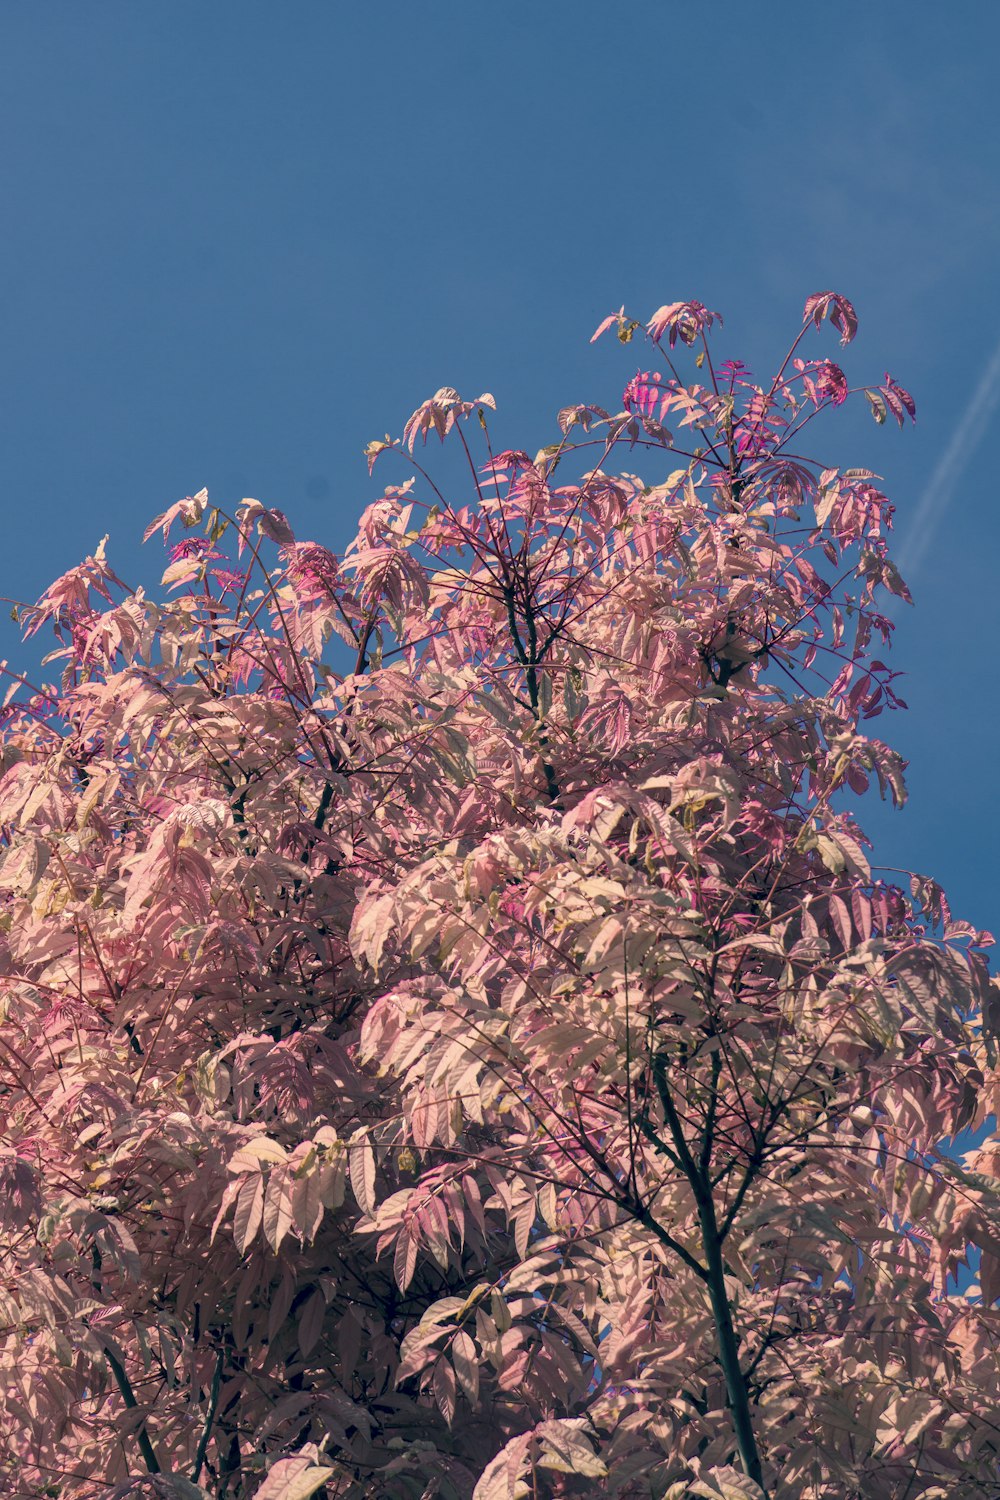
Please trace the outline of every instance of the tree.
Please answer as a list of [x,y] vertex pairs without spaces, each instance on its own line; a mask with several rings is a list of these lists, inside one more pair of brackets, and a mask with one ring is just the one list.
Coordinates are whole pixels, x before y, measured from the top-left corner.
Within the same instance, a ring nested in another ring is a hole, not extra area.
[[[83,1497],[539,1497],[562,1495],[882,1500],[999,1495],[1000,1142],[991,1134],[963,1158],[957,1136],[990,1123],[997,1092],[997,993],[982,956],[990,937],[953,918],[938,885],[915,876],[906,890],[872,869],[849,800],[870,786],[901,803],[903,763],[862,725],[898,703],[883,594],[909,597],[886,549],[892,509],[869,471],[826,468],[799,455],[800,432],[851,393],[839,367],[798,353],[826,317],[848,342],[857,324],[846,298],[811,296],[798,338],[770,384],[709,351],[715,315],[696,302],[661,307],[646,329],[652,366],[628,381],[621,412],[580,404],[559,413],[560,440],[536,455],[492,449],[487,409],[443,388],[368,459],[403,464],[342,557],[295,537],[283,513],[246,500],[230,517],[200,494],[173,505],[146,534],[182,525],[156,603],[115,576],[102,547],[21,614],[27,634],[55,629],[60,688],[17,680],[4,712],[0,1218],[3,1494]],[[458,445],[468,469],[450,500],[420,461],[430,434]],[[865,392],[877,421],[914,415],[913,400],[891,377]],[[601,324],[627,345],[641,328],[621,312]],[[618,470],[642,459],[652,483]]]

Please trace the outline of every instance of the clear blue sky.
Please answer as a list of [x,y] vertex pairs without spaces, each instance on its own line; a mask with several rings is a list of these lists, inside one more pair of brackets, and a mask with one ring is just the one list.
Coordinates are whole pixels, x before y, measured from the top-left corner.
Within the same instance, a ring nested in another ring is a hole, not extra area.
[[[530,449],[552,439],[548,416],[572,400],[618,401],[632,353],[587,343],[597,320],[622,302],[645,318],[662,302],[696,297],[725,314],[724,350],[763,372],[798,322],[806,294],[832,286],[855,300],[862,330],[845,363],[856,380],[893,372],[918,398],[918,427],[877,431],[863,412],[827,423],[821,458],[877,469],[895,500],[918,608],[903,617],[896,652],[911,712],[872,723],[911,759],[911,806],[901,815],[869,811],[879,858],[943,878],[961,915],[1000,928],[997,867],[998,573],[994,465],[1000,419],[981,380],[1000,342],[1000,126],[996,104],[1000,6],[924,3],[597,3],[593,0],[414,5],[397,0],[212,0],[56,0],[24,5],[0,6],[0,165],[3,400],[0,404],[1,594],[30,599],[110,531],[112,561],[129,580],[154,582],[162,558],[137,542],[148,517],[203,485],[224,504],[251,495],[286,509],[300,535],[341,547],[373,492],[360,452],[442,383],[498,396],[501,444]],[[950,484],[928,485],[958,432],[962,456]],[[961,424],[980,386],[976,445],[961,440]],[[28,660],[5,622],[0,653]]]

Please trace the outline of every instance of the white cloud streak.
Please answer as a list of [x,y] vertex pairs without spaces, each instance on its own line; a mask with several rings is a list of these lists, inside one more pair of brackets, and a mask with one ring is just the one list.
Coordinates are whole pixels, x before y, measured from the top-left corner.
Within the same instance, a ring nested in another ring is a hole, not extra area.
[[935,531],[953,498],[962,474],[983,436],[988,419],[1000,403],[1000,344],[999,342],[963,414],[958,423],[922,494],[915,513],[895,555],[895,561],[905,579],[917,573],[933,542]]

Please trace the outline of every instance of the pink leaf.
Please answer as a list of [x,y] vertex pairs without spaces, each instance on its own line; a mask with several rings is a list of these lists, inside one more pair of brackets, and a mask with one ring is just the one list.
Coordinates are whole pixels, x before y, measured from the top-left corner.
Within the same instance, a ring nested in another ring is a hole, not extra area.
[[394,1255],[393,1274],[401,1292],[405,1292],[413,1277],[417,1255],[417,1246],[408,1229],[404,1228],[397,1241]]
[[284,1238],[292,1226],[292,1183],[285,1168],[273,1168],[268,1175],[262,1218],[264,1237],[273,1250],[277,1253]]
[[255,1492],[254,1500],[307,1500],[336,1472],[329,1466],[316,1464],[311,1458],[297,1457],[279,1458],[270,1468],[263,1483]]
[[299,1315],[297,1330],[297,1340],[301,1354],[307,1358],[319,1340],[325,1318],[327,1305],[323,1292],[318,1288],[309,1295]]
[[240,1189],[237,1197],[234,1218],[234,1237],[237,1248],[241,1254],[246,1254],[262,1223],[264,1196],[264,1185],[262,1176],[257,1172],[247,1176]]
[[853,306],[848,299],[836,293],[828,291],[809,296],[806,301],[802,321],[807,324],[811,319],[819,329],[824,317],[828,317],[841,334],[841,343],[845,345],[852,341],[857,331],[858,320]]
[[374,1154],[370,1140],[365,1137],[350,1145],[348,1153],[351,1184],[356,1200],[365,1213],[370,1213],[374,1210],[375,1200],[374,1189],[376,1168]]

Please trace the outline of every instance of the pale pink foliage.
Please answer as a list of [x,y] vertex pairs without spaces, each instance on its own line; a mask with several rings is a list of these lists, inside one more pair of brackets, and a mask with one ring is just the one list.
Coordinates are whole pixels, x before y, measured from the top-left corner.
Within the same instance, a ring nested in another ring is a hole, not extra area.
[[[845,796],[873,787],[901,803],[903,762],[863,724],[897,703],[884,596],[907,592],[886,550],[892,509],[869,471],[826,469],[799,456],[798,430],[849,393],[838,366],[789,358],[768,387],[735,362],[715,367],[704,339],[718,316],[690,301],[661,307],[649,324],[652,369],[630,379],[621,413],[581,403],[559,413],[560,441],[530,457],[457,425],[492,404],[443,389],[368,458],[395,451],[411,475],[370,505],[343,557],[296,538],[283,513],[248,499],[229,517],[200,494],[172,506],[149,530],[204,526],[172,550],[160,603],[125,588],[99,550],[23,615],[28,632],[55,627],[63,683],[7,700],[0,785],[0,1091],[0,1494],[59,1496],[500,1500],[563,1495],[810,1500],[973,1500],[996,1489],[1000,1264],[1000,1141],[991,1131],[963,1163],[941,1143],[986,1124],[997,1101],[997,996],[982,955],[989,937],[954,919],[932,880],[902,890],[875,869]],[[411,457],[417,436],[468,441],[463,492],[446,501]],[[850,302],[829,292],[807,301],[803,333],[829,317],[846,343],[857,327]],[[909,395],[891,379],[867,393],[876,416],[914,414]],[[699,344],[700,382],[683,380],[660,345]],[[621,312],[605,322],[627,343],[641,326]]]

